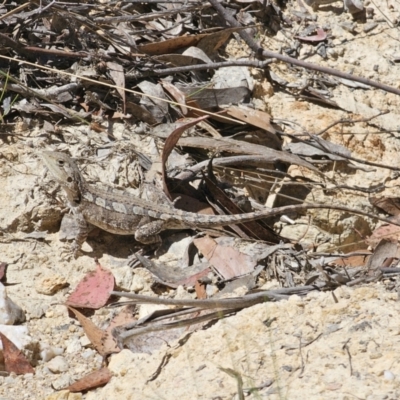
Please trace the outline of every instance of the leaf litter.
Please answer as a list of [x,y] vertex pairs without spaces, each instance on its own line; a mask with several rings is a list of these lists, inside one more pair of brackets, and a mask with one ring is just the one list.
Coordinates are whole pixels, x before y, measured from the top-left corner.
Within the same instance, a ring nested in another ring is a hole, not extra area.
[[[361,240],[349,235],[341,255],[340,225],[325,244],[316,231],[327,227],[327,219],[321,211],[304,224],[304,210],[325,195],[347,190],[363,193],[374,193],[373,187],[341,185],[341,176],[352,171],[385,166],[377,160],[361,160],[358,147],[330,133],[309,133],[292,121],[281,121],[272,104],[268,110],[254,94],[261,90],[257,80],[299,99],[319,104],[327,109],[340,107],[331,97],[338,96],[339,79],[363,82],[397,95],[396,88],[328,69],[316,76],[310,66],[293,59],[294,83],[280,80],[277,69],[254,59],[270,51],[260,48],[245,57],[229,58],[226,52],[229,41],[245,43],[254,50],[254,36],[262,23],[268,26],[267,37],[297,25],[296,11],[288,15],[286,7],[258,2],[235,1],[229,11],[216,2],[132,2],[126,5],[106,4],[61,5],[57,3],[1,6],[2,79],[2,144],[9,148],[8,161],[19,145],[65,151],[86,161],[80,164],[89,181],[97,181],[94,170],[109,183],[139,195],[191,209],[204,205],[215,213],[238,213],[256,209],[304,204],[303,211],[287,208],[289,215],[239,227],[226,227],[192,239],[175,233],[165,237],[155,260],[139,255],[130,259],[130,269],[115,266],[138,250],[131,242],[94,231],[82,258],[107,253],[110,272],[97,265],[97,271],[82,279],[64,303],[73,307],[101,309],[93,318],[102,326],[110,295],[132,298],[135,304],[152,303],[166,307],[135,320],[141,308],[131,307],[120,324],[117,313],[109,328],[101,328],[77,310],[73,309],[94,350],[104,357],[125,347],[136,353],[154,354],[166,342],[173,342],[186,332],[186,340],[194,330],[201,330],[256,304],[326,291],[334,293],[340,287],[385,282],[389,291],[396,287],[398,268],[397,233],[399,222],[370,231],[369,226],[383,216],[362,202],[364,216],[349,223]],[[285,42],[287,54],[295,54],[300,45],[293,40],[311,41],[322,60],[337,50],[327,30],[311,25]],[[73,385],[57,385],[72,391],[85,391],[108,382],[111,373],[98,365],[98,372]],[[38,218],[31,212],[17,220],[22,232],[34,229],[23,225],[24,218],[33,221],[40,229],[59,223],[62,212],[56,218],[41,210]],[[56,208],[59,204],[57,187],[42,187],[40,191],[48,207]],[[346,120],[338,118],[334,123],[344,129],[350,124],[374,124],[374,118],[360,110],[361,119]],[[239,399],[245,391],[241,374],[232,368],[219,368],[236,380]],[[392,215],[394,197],[390,194],[372,203]],[[143,291],[146,271],[139,272],[141,267],[150,270],[154,277],[144,296],[132,293]],[[145,193],[138,192],[138,182],[156,180]],[[138,283],[126,285],[122,268],[129,277],[137,276]],[[345,6],[354,14],[364,9],[346,2]],[[355,255],[365,250],[367,244],[373,247],[369,257]],[[338,206],[333,203],[328,211],[338,221],[344,221],[333,212]],[[83,276],[86,268],[77,262],[76,274]],[[303,225],[306,229],[293,235],[287,232]],[[67,296],[66,289],[60,287],[58,300]],[[4,349],[6,371],[20,373],[11,370]],[[74,235],[67,226],[64,241]],[[320,2],[306,3],[316,10]],[[73,271],[74,264],[72,260],[65,265]],[[244,27],[232,22],[233,15]],[[303,7],[306,19],[312,15]],[[376,139],[376,149],[384,145]],[[121,306],[127,302],[118,301],[114,306]],[[342,97],[352,100],[353,93]],[[164,332],[162,341],[156,332]],[[10,234],[16,229],[9,223]]]

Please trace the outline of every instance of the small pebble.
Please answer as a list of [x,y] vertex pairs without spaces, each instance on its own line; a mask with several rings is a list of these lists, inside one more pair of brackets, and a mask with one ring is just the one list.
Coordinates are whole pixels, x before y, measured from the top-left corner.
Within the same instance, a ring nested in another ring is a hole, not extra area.
[[371,360],[376,359],[378,359],[382,357],[382,353],[374,352],[375,353],[371,353],[369,357]]
[[15,378],[11,376],[7,376],[9,377],[5,377],[4,382],[5,385],[8,385],[15,384]]
[[41,357],[44,362],[48,362],[49,361],[55,357],[60,355],[63,353],[63,349],[62,348],[52,347],[45,347],[40,353]]
[[363,29],[364,33],[366,33],[370,32],[375,29],[378,25],[378,23],[374,22],[370,22],[366,23]]
[[[69,386],[73,381],[71,377],[67,374],[64,374],[62,375],[52,382],[52,387],[56,390],[60,390],[65,388]],[[64,399],[64,397],[60,397],[63,399]]]
[[53,373],[59,373],[66,372],[69,368],[69,366],[67,362],[64,357],[60,356],[56,356],[47,363],[47,366],[49,370]]
[[60,275],[52,274],[53,275],[46,276],[41,278],[36,281],[35,286],[37,293],[48,295],[52,295],[56,293],[67,285],[67,281],[66,278]]
[[391,381],[395,379],[395,377],[393,373],[391,371],[385,370],[384,373],[384,379],[388,381]]
[[92,358],[95,352],[91,349],[86,349],[82,354],[82,358],[87,359],[91,358],[91,356]]
[[84,335],[80,337],[79,342],[80,340],[80,345],[83,347],[87,347],[91,345],[91,341],[89,339],[86,335]]
[[353,22],[345,22],[339,25],[345,30],[351,33],[353,33],[355,32],[356,24]]
[[79,339],[78,338],[74,338],[70,340],[66,349],[67,354],[78,353],[82,350],[82,347]]

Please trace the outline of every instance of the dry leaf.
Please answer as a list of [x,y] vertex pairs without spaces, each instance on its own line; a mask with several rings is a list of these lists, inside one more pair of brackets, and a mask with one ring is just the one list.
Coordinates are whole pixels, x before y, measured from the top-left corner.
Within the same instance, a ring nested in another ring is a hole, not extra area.
[[186,104],[189,104],[189,100],[195,100],[201,110],[214,110],[225,105],[247,102],[250,97],[251,93],[250,89],[244,86],[240,86],[232,88],[225,88],[217,89],[204,87],[185,87],[181,85],[179,89],[186,94]]
[[5,335],[0,332],[0,338],[2,342],[5,368],[7,372],[12,373],[19,375],[31,373],[36,373],[32,367],[29,362],[23,354]]
[[376,207],[380,208],[389,214],[396,216],[400,215],[400,199],[396,197],[375,197],[371,196],[369,200],[371,204],[375,206]]
[[333,265],[341,267],[356,267],[363,266],[367,263],[369,258],[372,253],[369,255],[359,255],[347,257],[341,257],[329,262],[329,265]]
[[123,68],[123,66],[117,63],[113,62],[107,62],[107,66],[109,69],[109,73],[117,87],[119,88],[116,89],[120,95],[122,99],[123,103],[123,111],[125,115],[126,109],[126,99],[125,90],[122,89],[125,88],[125,76]]
[[73,384],[67,387],[66,390],[69,390],[71,392],[81,392],[96,388],[103,385],[107,384],[110,380],[112,376],[110,371],[106,366],[85,376]]
[[157,281],[169,287],[176,288],[181,285],[184,286],[192,286],[200,279],[206,276],[210,271],[209,265],[205,263],[195,265],[182,268],[178,266],[166,265],[162,263],[157,263],[150,260],[137,254],[135,255],[142,264],[142,266],[152,273],[157,279]]
[[115,282],[114,277],[110,271],[103,268],[98,262],[96,266],[98,270],[88,273],[82,280],[74,291],[68,298],[65,304],[73,307],[97,309],[103,307],[107,302],[110,296],[110,292],[114,289]]
[[214,268],[226,279],[230,279],[253,272],[257,262],[250,256],[240,252],[231,246],[226,246],[219,244],[208,236],[198,239],[194,239],[194,243],[199,250]]
[[137,104],[127,101],[126,111],[130,113],[134,116],[135,119],[148,123],[150,125],[154,125],[158,122],[157,121],[150,112],[143,107]]
[[247,107],[230,106],[225,108],[226,114],[230,116],[238,119],[249,124],[260,128],[265,130],[269,132],[276,133],[276,130],[272,126],[270,122],[271,118],[269,114],[265,112]]
[[320,42],[326,40],[327,36],[326,32],[322,29],[321,28],[317,28],[316,30],[317,34],[316,35],[304,36],[295,36],[297,39],[308,42]]
[[393,259],[398,259],[400,255],[400,246],[398,242],[394,242],[382,239],[377,246],[372,256],[370,257],[366,266],[370,270],[377,270],[382,267],[388,266],[388,265],[384,265],[385,261],[389,261],[389,266],[392,262]]
[[196,280],[195,286],[196,298],[199,299],[207,299],[206,285],[197,281]]
[[183,36],[163,41],[162,42],[150,43],[143,45],[137,47],[139,51],[149,55],[159,55],[173,53],[177,50],[181,48],[192,46],[196,46],[201,39],[209,35],[210,34],[200,34],[198,35],[193,35]]
[[140,103],[142,105],[151,113],[153,118],[159,123],[164,121],[167,116],[169,112],[169,104],[165,101],[167,98],[160,84],[155,84],[149,81],[142,81],[136,86],[147,96],[142,96]]
[[186,116],[188,112],[188,110],[184,105],[186,101],[185,98],[185,94],[174,85],[171,83],[165,80],[161,80],[161,83],[164,89],[170,94],[173,99],[179,103],[179,106],[182,112],[182,114]]
[[295,155],[282,151],[275,150],[267,147],[251,143],[248,143],[227,138],[194,137],[185,137],[179,139],[178,145],[186,147],[190,147],[201,148],[209,150],[212,149],[215,153],[220,152],[225,152],[237,154],[252,154],[270,158],[270,162],[275,162],[280,161],[284,163],[291,164],[300,165],[317,172],[317,168],[308,162]]
[[165,142],[164,147],[162,154],[162,165],[163,185],[164,193],[171,199],[166,183],[166,163],[169,156],[179,139],[185,130],[195,125],[199,122],[207,118],[207,116],[203,116],[193,120],[180,120],[179,126],[172,132],[169,135]]
[[[390,224],[385,224],[374,230],[374,232],[369,237],[365,239],[365,243],[375,248],[382,239],[385,239],[394,243],[398,243],[400,238],[400,227],[396,225]],[[395,222],[400,223],[400,215],[392,218]]]
[[92,121],[90,125],[90,129],[94,131],[94,132],[101,133],[105,132],[107,130],[104,128],[98,123],[94,121]]
[[96,326],[91,320],[87,318],[81,313],[77,310],[72,307],[68,307],[75,315],[79,322],[80,322],[85,333],[88,338],[100,355],[105,356],[112,353],[116,353],[120,351],[120,350],[116,343],[108,332],[104,331]]
[[132,304],[131,304],[124,306],[116,316],[111,320],[109,325],[105,331],[111,334],[112,330],[116,327],[129,324],[137,320],[135,316],[136,309],[136,305]]

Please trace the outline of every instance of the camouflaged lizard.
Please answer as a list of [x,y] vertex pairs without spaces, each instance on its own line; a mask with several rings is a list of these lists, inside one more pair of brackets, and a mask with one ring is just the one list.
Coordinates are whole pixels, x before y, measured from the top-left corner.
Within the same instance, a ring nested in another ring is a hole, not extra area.
[[242,223],[268,217],[275,214],[272,210],[268,210],[243,214],[229,215],[205,215],[183,211],[172,206],[153,203],[129,194],[121,194],[101,189],[86,183],[74,161],[64,153],[50,151],[46,151],[41,154],[48,169],[56,181],[64,190],[68,201],[68,205],[78,223],[78,233],[72,245],[72,250],[75,256],[86,239],[89,231],[89,223],[111,233],[121,235],[134,235],[136,240],[144,244],[157,243],[161,240],[158,234],[165,229],[208,228]]
[[69,156],[58,152],[47,151],[42,153],[43,160],[55,179],[65,191],[69,207],[73,213],[80,229],[72,245],[72,250],[75,256],[88,235],[89,228],[88,224],[94,225],[108,232],[121,235],[134,235],[136,240],[145,244],[156,243],[161,241],[158,234],[166,229],[209,228],[221,226],[238,224],[287,213],[304,211],[310,209],[334,209],[374,218],[384,222],[400,226],[400,223],[366,212],[339,205],[309,204],[290,205],[261,211],[242,214],[228,215],[206,215],[188,212],[177,209],[170,205],[164,205],[150,202],[129,194],[122,194],[97,188],[86,183],[74,161]]

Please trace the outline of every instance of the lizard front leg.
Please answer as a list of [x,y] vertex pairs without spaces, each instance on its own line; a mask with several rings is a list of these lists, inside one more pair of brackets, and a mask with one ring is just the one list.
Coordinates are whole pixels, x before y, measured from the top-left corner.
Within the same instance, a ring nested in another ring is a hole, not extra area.
[[135,233],[135,239],[139,242],[144,244],[148,244],[161,243],[161,238],[159,234],[163,230],[167,229],[166,225],[167,225],[166,221],[161,220],[157,220],[148,222],[150,220],[146,217],[144,217],[139,224]]
[[80,250],[82,245],[86,240],[88,236],[89,230],[89,226],[84,217],[82,213],[78,211],[74,211],[74,218],[76,225],[77,229],[77,233],[70,250],[75,259],[76,258],[77,258],[79,250]]

